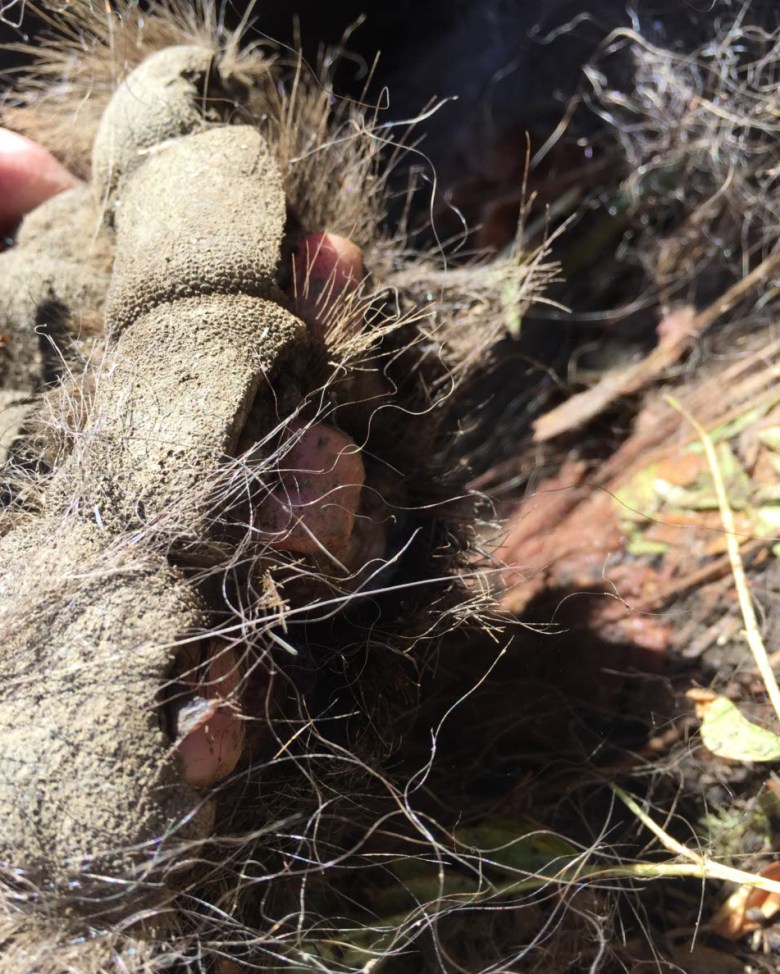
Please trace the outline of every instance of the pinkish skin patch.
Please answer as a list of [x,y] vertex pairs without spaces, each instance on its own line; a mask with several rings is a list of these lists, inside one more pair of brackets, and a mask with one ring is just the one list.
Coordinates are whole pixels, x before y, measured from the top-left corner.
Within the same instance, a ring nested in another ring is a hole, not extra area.
[[304,235],[296,244],[293,251],[293,269],[294,295],[297,313],[307,324],[313,336],[321,341],[325,339],[337,305],[349,294],[356,290],[366,275],[361,249],[348,239],[333,233],[321,232]]
[[354,441],[346,434],[324,423],[307,425],[296,419],[288,427],[291,434],[301,433],[283,457],[282,484],[264,502],[258,514],[257,527],[266,535],[270,536],[269,544],[276,549],[304,554],[326,551],[337,556],[349,540],[353,530],[365,476],[364,465]]
[[80,185],[79,181],[44,147],[23,136],[9,130],[0,128],[0,232],[11,232],[23,216],[51,197],[65,190]]
[[226,778],[236,767],[243,751],[245,732],[245,723],[234,701],[241,678],[238,656],[235,650],[214,639],[208,645],[210,660],[203,680],[193,673],[184,680],[197,688],[197,697],[183,708],[179,725],[184,734],[178,745],[185,781],[194,788],[208,787]]

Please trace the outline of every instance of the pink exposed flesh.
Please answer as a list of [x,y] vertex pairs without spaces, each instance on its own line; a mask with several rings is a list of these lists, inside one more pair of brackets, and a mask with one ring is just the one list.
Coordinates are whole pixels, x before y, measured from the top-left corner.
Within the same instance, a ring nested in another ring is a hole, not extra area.
[[293,269],[296,309],[299,315],[308,325],[313,335],[320,340],[325,338],[333,322],[339,319],[339,305],[343,305],[345,297],[356,290],[365,275],[362,252],[353,242],[339,235],[325,232],[307,234],[297,243],[293,258]]
[[292,435],[301,431],[299,439],[290,448],[282,460],[281,485],[264,501],[258,516],[258,525],[272,547],[301,554],[309,554],[323,550],[337,555],[351,537],[365,476],[364,465],[354,441],[346,434],[324,423],[317,423],[307,426],[298,420],[289,426]]
[[79,181],[46,149],[27,138],[9,130],[0,128],[0,231],[9,232],[16,226],[24,215],[52,196],[64,190],[79,185]]

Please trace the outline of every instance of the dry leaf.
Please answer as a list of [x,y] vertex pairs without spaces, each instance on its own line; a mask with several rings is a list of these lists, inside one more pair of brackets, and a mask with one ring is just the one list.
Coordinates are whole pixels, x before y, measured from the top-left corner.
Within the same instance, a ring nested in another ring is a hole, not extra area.
[[696,713],[702,722],[700,730],[702,742],[709,751],[717,756],[737,761],[762,762],[780,760],[780,736],[749,721],[730,700],[706,690],[692,688],[685,696],[695,701]]
[[[729,940],[736,940],[749,933],[762,928],[774,919],[780,911],[780,894],[772,893],[752,887],[742,886],[730,896],[717,913],[713,921],[713,932]],[[780,862],[773,862],[761,870],[758,875],[774,880],[780,880]]]

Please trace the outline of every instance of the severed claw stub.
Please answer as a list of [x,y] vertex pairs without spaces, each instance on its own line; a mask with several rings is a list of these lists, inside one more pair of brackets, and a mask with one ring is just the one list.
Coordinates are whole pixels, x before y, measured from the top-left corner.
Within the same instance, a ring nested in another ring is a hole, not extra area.
[[198,788],[208,787],[226,778],[236,767],[243,752],[245,733],[245,724],[241,714],[238,691],[241,678],[238,656],[235,650],[214,639],[209,642],[206,652],[206,663],[198,665],[190,652],[179,663],[188,669],[182,678],[185,685],[196,688],[196,693],[177,705],[175,715],[175,728],[178,752],[182,762],[184,778],[189,785]]
[[297,420],[289,424],[290,433],[299,435],[284,456],[280,487],[263,499],[257,522],[259,529],[270,538],[269,543],[273,548],[302,554],[310,554],[324,551],[336,554],[343,549],[352,535],[365,477],[364,465],[356,444],[347,434],[325,423],[305,424]]
[[17,133],[0,127],[0,232],[10,232],[25,214],[56,194],[79,185],[79,181],[44,147]]
[[356,291],[365,277],[365,269],[361,250],[354,242],[337,234],[326,232],[305,234],[294,246],[292,260],[295,304],[298,315],[306,322],[312,335],[321,340],[325,338],[333,324],[343,316],[345,300]]

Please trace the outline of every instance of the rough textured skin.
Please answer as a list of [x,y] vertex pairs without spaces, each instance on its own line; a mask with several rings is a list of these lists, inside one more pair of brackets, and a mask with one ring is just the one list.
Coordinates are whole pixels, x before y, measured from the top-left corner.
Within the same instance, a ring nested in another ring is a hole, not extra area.
[[[275,371],[281,354],[300,339],[304,325],[270,299],[286,210],[279,173],[259,133],[245,126],[207,128],[197,111],[192,76],[202,81],[212,57],[199,48],[177,48],[155,55],[127,78],[110,104],[96,146],[96,194],[116,215],[116,261],[107,304],[109,349],[98,372],[91,413],[73,451],[54,476],[35,514],[24,514],[0,542],[0,599],[3,639],[0,648],[0,858],[25,877],[93,913],[111,911],[131,881],[144,894],[144,876],[181,841],[203,838],[210,824],[206,801],[184,783],[173,742],[161,729],[159,693],[170,673],[175,646],[207,630],[209,619],[203,599],[166,560],[167,546],[206,536],[208,511],[202,484],[235,447],[260,381]],[[71,241],[95,238],[96,212],[79,190],[61,197],[29,218],[19,236],[19,248],[4,256],[6,267],[36,258],[33,290],[12,279],[24,302],[5,311],[13,335],[28,338],[45,294],[69,297],[64,281],[77,282],[72,304],[102,302],[105,280],[73,266],[88,266]],[[133,530],[163,520],[173,507],[178,512],[163,550]],[[71,209],[80,235],[66,229]],[[8,369],[15,383],[35,380]]]
[[124,937],[96,931],[92,937],[73,936],[67,925],[51,917],[43,919],[28,917],[5,923],[0,918],[0,941],[2,948],[0,955],[0,974],[15,974],[31,972],[38,974],[83,974],[87,972],[126,972],[130,971],[147,972],[155,970],[153,938]]
[[0,464],[4,464],[9,456],[14,442],[25,420],[34,406],[27,392],[10,389],[2,389],[0,395]]
[[[0,751],[3,769],[0,790],[0,859],[20,864],[28,876],[67,886],[75,881],[86,899],[92,892],[89,874],[124,873],[150,866],[159,850],[156,839],[173,829],[181,840],[202,836],[210,823],[208,813],[188,818],[201,800],[181,784],[175,757],[161,730],[155,699],[165,677],[177,641],[203,624],[193,593],[163,560],[129,549],[113,550],[97,526],[79,518],[43,521],[7,536],[0,543],[0,601],[4,638],[0,700]],[[13,617],[20,605],[36,605],[35,619]],[[30,713],[29,681],[35,681],[35,710]],[[96,670],[111,672],[112,679],[96,683]],[[102,891],[103,907],[110,907],[110,897]]]
[[62,360],[54,344],[62,345],[64,336],[78,335],[82,330],[81,315],[86,312],[93,314],[102,307],[110,276],[112,251],[110,243],[100,225],[100,216],[89,189],[85,187],[61,193],[31,213],[20,228],[16,247],[0,254],[0,331],[9,338],[0,349],[0,380],[4,386],[31,392],[39,388],[42,381],[50,381],[62,370]]
[[[227,298],[189,299],[165,305],[140,317],[119,339],[92,409],[97,429],[85,451],[74,454],[64,474],[63,496],[72,490],[73,481],[80,477],[84,486],[77,493],[87,508],[97,507],[104,524],[127,525],[156,522],[187,492],[193,492],[234,447],[262,376],[273,372],[277,354],[300,335],[301,324],[277,304],[237,293]],[[208,537],[208,511],[202,507],[183,512],[177,507],[176,530],[182,539]]]
[[151,56],[127,78],[115,94],[100,123],[93,147],[93,182],[99,198],[107,204],[111,214],[118,183],[129,176],[142,161],[143,152],[169,139],[181,137],[204,128],[208,123],[204,115],[207,81],[214,59],[213,51],[194,46],[179,46],[164,49]]
[[[117,239],[116,268],[108,300],[107,316],[112,327],[121,326],[153,307],[191,296],[250,294],[264,296],[273,290],[273,274],[277,266],[285,212],[281,178],[258,131],[247,126],[218,127],[166,144],[148,154],[147,160],[122,187],[121,206],[116,215]],[[149,217],[149,200],[154,199],[155,219]]]
[[[304,325],[278,305],[260,296],[275,294],[274,276],[285,213],[280,177],[259,134],[248,126],[214,128],[161,146],[123,183],[117,219],[117,258],[107,305],[108,329],[119,336],[98,389],[93,415],[98,432],[84,456],[75,457],[70,466],[89,464],[87,505],[98,507],[104,520],[119,525],[155,519],[186,491],[195,488],[235,446],[262,377],[271,378],[281,354],[302,337]],[[190,524],[178,523],[178,530],[188,537],[205,536],[204,511],[193,510]],[[156,219],[149,219],[149,199],[155,199]]]

